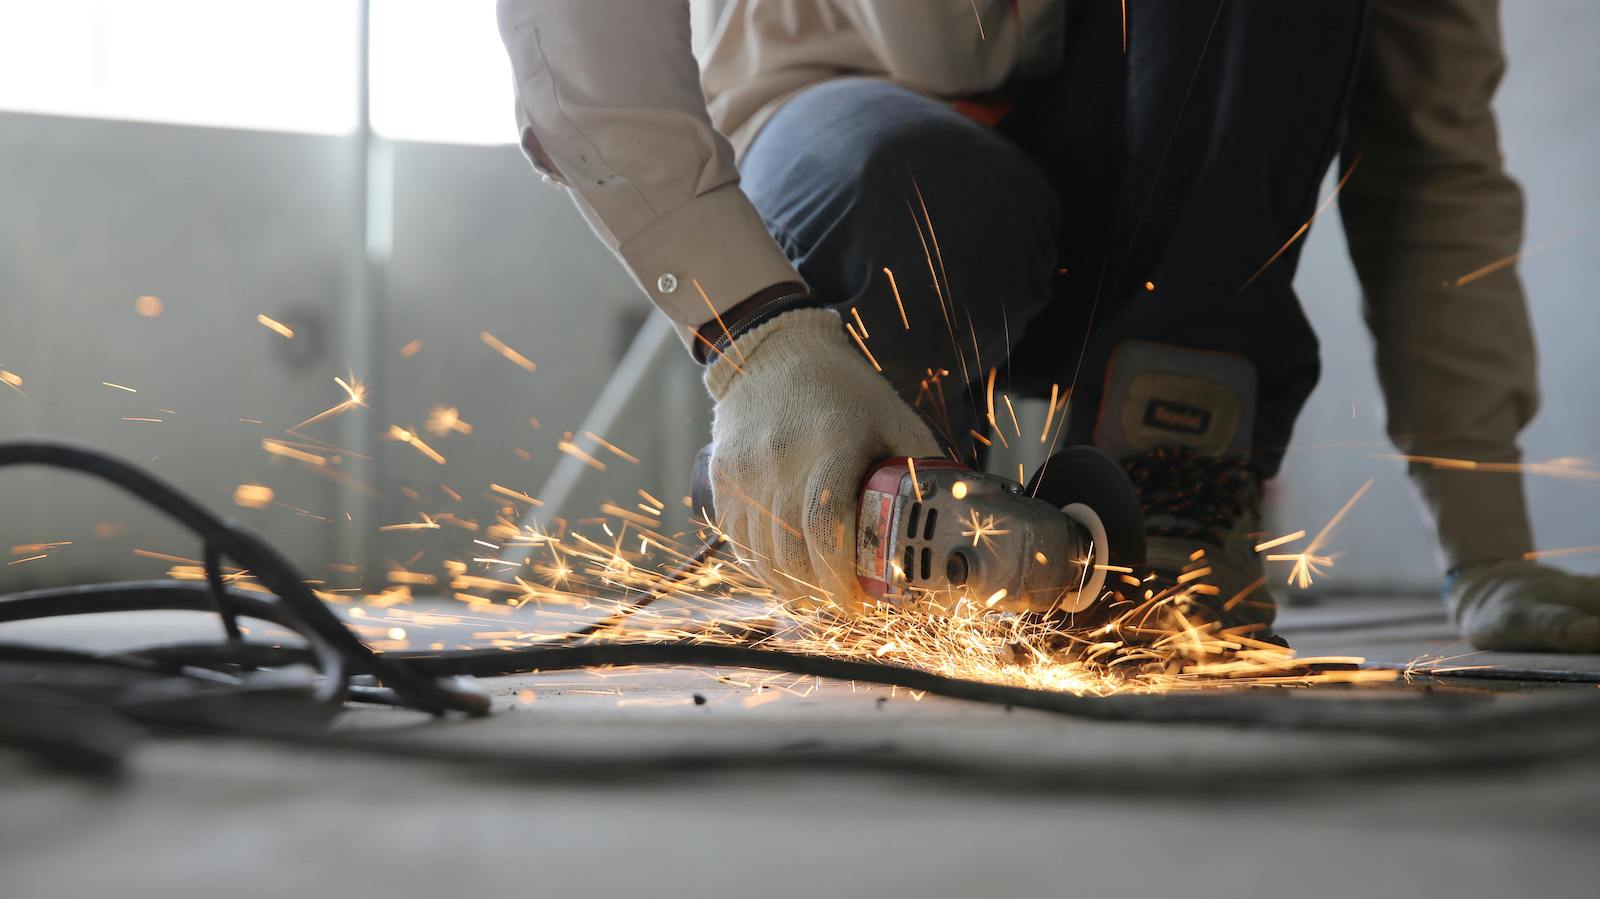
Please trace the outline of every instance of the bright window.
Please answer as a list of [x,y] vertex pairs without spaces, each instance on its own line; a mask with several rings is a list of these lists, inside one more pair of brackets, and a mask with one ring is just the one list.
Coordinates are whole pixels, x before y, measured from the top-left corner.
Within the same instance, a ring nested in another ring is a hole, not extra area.
[[356,122],[357,3],[353,0],[273,0],[267,3],[232,0],[0,0],[0,109],[51,114],[316,133],[349,133]]
[[[394,139],[479,144],[513,143],[517,140],[514,110],[514,88],[511,67],[498,31],[494,0],[373,0],[371,14],[372,118],[375,132]],[[691,0],[692,28],[699,48],[708,40],[719,0]]]
[[479,144],[510,143],[517,141],[511,68],[497,29],[495,0],[374,0],[371,11],[371,114],[375,132],[393,139]]
[[[297,132],[347,134],[356,127],[360,0],[0,0],[0,110]],[[371,0],[371,113],[375,131],[389,138],[457,143],[511,143],[516,141],[511,69],[497,31],[494,0]],[[709,38],[716,0],[690,0],[697,45]]]

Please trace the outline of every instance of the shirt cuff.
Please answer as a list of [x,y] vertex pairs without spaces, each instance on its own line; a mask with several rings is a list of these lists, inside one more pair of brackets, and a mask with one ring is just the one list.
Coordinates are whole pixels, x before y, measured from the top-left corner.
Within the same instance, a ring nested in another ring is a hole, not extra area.
[[1525,498],[1523,476],[1519,473],[1432,467],[1429,463],[1415,462],[1411,464],[1411,474],[1425,504],[1433,514],[1446,569],[1454,569],[1465,565],[1521,558],[1534,548]]
[[698,196],[627,241],[616,251],[638,284],[674,324],[684,344],[693,350],[696,329],[766,287],[783,282],[802,282],[797,272],[767,231],[757,211],[736,184],[728,184]]

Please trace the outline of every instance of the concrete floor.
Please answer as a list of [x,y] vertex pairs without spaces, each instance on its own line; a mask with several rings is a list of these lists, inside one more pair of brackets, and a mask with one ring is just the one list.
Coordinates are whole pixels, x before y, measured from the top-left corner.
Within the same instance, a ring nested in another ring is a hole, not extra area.
[[[501,712],[487,720],[429,722],[410,712],[369,709],[346,717],[347,728],[397,728],[386,738],[497,753],[495,764],[444,764],[214,739],[162,739],[143,746],[125,782],[108,787],[48,774],[0,753],[0,896],[419,895],[913,896],[1148,895],[1178,891],[1187,896],[1594,896],[1600,879],[1600,752],[1503,770],[1444,771],[1450,748],[1387,737],[1088,721],[849,686],[775,681],[765,690],[738,672],[632,670],[504,678],[492,683]],[[1306,654],[1351,653],[1397,662],[1463,653],[1431,600],[1337,600],[1285,611],[1283,632]],[[788,754],[793,760],[776,768],[638,778],[627,760],[669,751]],[[85,621],[4,626],[0,637],[56,642],[145,632]],[[889,769],[878,773],[808,770],[807,755],[847,750],[873,756]],[[1600,672],[1598,657],[1476,657],[1470,663]],[[983,761],[995,779],[892,772],[930,761]],[[595,763],[579,773],[539,764],[542,753],[574,753]],[[1318,691],[1262,692],[1261,702],[1317,702]],[[1418,702],[1414,692],[1372,693],[1374,701]],[[1490,702],[1522,702],[1522,686],[1510,684]],[[1353,765],[1368,765],[1366,773],[1329,776]]]

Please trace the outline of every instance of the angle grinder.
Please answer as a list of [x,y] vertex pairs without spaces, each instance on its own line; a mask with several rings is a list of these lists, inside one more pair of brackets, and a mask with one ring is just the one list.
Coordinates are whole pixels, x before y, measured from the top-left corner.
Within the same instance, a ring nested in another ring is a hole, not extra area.
[[[880,461],[866,472],[859,496],[856,535],[856,573],[863,592],[870,600],[909,607],[935,596],[949,599],[964,596],[996,611],[1069,614],[1087,611],[1103,595],[1108,572],[1129,568],[1145,560],[1144,522],[1135,491],[1119,464],[1092,446],[1072,446],[1051,456],[1025,485],[1004,477],[977,471],[945,458],[892,457]],[[711,446],[705,446],[695,462],[692,497],[695,508],[714,515],[709,478]]]

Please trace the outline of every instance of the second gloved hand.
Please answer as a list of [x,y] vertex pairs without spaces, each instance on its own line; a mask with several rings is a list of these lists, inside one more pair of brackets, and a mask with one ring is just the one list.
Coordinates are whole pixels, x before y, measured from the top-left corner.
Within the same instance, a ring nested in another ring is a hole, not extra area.
[[815,597],[821,605],[849,609],[863,598],[855,576],[855,538],[858,492],[867,468],[890,456],[941,456],[941,447],[921,419],[856,351],[835,312],[822,308],[787,312],[745,333],[707,368],[706,385],[715,401],[710,479],[721,529],[734,542],[736,553],[780,595],[793,599]]
[[1479,649],[1504,651],[1600,653],[1600,577],[1573,574],[1534,562],[1518,560],[1464,567],[1446,586],[1445,599],[1463,636]]

